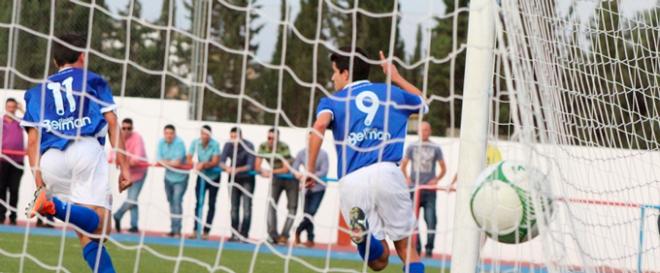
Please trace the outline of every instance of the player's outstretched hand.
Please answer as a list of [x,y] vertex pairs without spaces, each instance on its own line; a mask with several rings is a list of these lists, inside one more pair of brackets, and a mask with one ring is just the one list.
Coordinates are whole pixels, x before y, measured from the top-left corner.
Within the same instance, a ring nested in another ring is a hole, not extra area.
[[304,187],[308,189],[310,189],[314,187],[316,183],[317,183],[313,177],[309,176],[305,179]]
[[120,172],[118,184],[120,193],[127,189],[128,188],[133,184],[130,178],[130,172],[128,168],[120,168]]
[[379,50],[380,59],[382,62],[381,66],[385,75],[387,75],[391,73],[391,77],[392,81],[397,81],[400,77],[400,75],[396,66],[391,62],[387,61],[384,54],[382,50],[380,52]]

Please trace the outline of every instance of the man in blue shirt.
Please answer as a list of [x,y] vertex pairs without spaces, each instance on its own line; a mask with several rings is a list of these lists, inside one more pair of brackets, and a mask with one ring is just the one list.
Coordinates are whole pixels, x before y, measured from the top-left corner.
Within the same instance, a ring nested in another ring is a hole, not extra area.
[[164,182],[166,195],[170,206],[171,220],[171,230],[168,235],[172,237],[177,237],[181,235],[182,207],[183,197],[187,188],[188,180],[188,171],[180,169],[186,162],[186,151],[184,142],[176,136],[176,131],[173,125],[169,124],[164,127],[164,138],[159,141],[157,153],[157,159],[160,164],[166,168]]
[[[106,273],[115,272],[111,259],[101,240],[111,229],[110,215],[112,195],[110,188],[108,169],[104,147],[107,134],[114,149],[124,150],[123,138],[120,133],[115,112],[116,107],[108,83],[98,75],[85,69],[85,53],[73,48],[85,48],[87,42],[81,36],[74,34],[66,34],[53,41],[52,50],[53,61],[59,71],[43,82],[25,92],[26,111],[21,125],[26,128],[28,135],[28,144],[27,153],[37,188],[34,201],[27,208],[28,218],[38,215],[55,218],[73,224],[84,232],[77,232],[83,251],[83,256],[93,272]],[[119,185],[120,193],[131,185],[129,165],[123,153],[118,153],[117,162],[120,170]]]
[[[187,157],[188,163],[194,166],[194,170],[198,172],[195,190],[196,199],[194,233],[191,237],[195,237],[201,233],[201,226],[197,224],[203,222],[202,214],[203,210],[203,204],[206,192],[209,191],[208,208],[206,222],[203,228],[202,239],[207,240],[215,214],[216,201],[221,175],[221,170],[219,166],[220,148],[218,142],[211,137],[211,127],[208,125],[204,125],[201,130],[199,139],[194,139],[190,146]],[[197,154],[197,162],[193,163],[193,156]]]
[[[338,159],[338,175],[340,179],[340,205],[343,216],[350,227],[352,240],[356,244],[361,257],[368,262],[369,267],[376,271],[384,269],[388,265],[389,251],[385,240],[388,236],[394,243],[400,258],[404,263],[404,272],[417,273],[424,273],[424,267],[416,250],[408,247],[408,240],[415,228],[415,220],[406,180],[397,164],[401,161],[408,119],[411,114],[426,110],[421,91],[402,77],[394,65],[386,61],[381,51],[380,56],[384,73],[390,76],[393,84],[371,83],[367,80],[369,75],[370,65],[361,58],[368,58],[367,52],[359,48],[342,47],[339,52],[331,55],[333,73],[332,80],[337,92],[320,100],[317,110],[317,119],[313,126],[314,132],[310,135],[307,174],[313,174],[317,158],[326,128],[332,128]],[[307,184],[315,183],[314,179],[308,177]],[[351,52],[356,53],[351,57]]]

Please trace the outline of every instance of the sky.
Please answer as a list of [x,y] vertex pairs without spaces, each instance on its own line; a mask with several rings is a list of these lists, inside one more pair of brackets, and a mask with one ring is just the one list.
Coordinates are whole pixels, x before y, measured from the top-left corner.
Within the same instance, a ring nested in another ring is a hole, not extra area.
[[[407,54],[411,54],[415,47],[415,38],[417,27],[421,24],[423,28],[430,28],[434,26],[434,20],[430,17],[444,15],[445,9],[443,2],[438,0],[400,0],[401,6],[401,19],[400,30]],[[261,17],[256,23],[265,25],[263,30],[259,34],[256,39],[260,46],[256,56],[263,61],[269,61],[272,56],[277,38],[277,23],[280,17],[280,10],[281,0],[257,0],[257,4],[261,5],[260,13]],[[163,0],[142,0],[142,11],[141,18],[151,21],[155,20],[160,16]],[[192,0],[175,0],[177,3],[177,11],[176,26],[186,29],[190,28],[190,21],[189,16],[183,6],[184,1],[190,2]],[[110,1],[106,1],[111,11],[115,12],[127,6],[129,0],[114,0]],[[291,18],[294,18],[299,13],[300,7],[299,0],[289,0],[288,2],[291,8]],[[423,38],[423,43],[429,38],[426,34]]]
[[[401,23],[399,27],[404,42],[406,54],[411,55],[416,45],[415,38],[417,28],[420,24],[423,29],[431,28],[436,24],[431,16],[442,16],[445,12],[445,7],[443,1],[437,0],[399,0],[401,11]],[[272,57],[277,37],[277,23],[280,17],[280,5],[282,0],[257,0],[257,4],[261,6],[260,17],[255,23],[264,25],[263,29],[255,39],[260,44],[256,55],[260,60],[268,62]],[[558,4],[558,11],[561,16],[569,16],[578,21],[585,22],[593,18],[595,8],[601,0],[556,0]],[[629,16],[646,9],[660,5],[660,0],[620,0],[621,13],[625,16]],[[153,21],[159,17],[164,0],[142,0],[143,7],[141,17],[146,20]],[[175,25],[183,29],[189,29],[191,24],[187,11],[183,6],[183,2],[189,2],[193,0],[175,0],[177,4],[177,16]],[[130,0],[113,0],[107,2],[111,11],[116,12],[128,4]],[[300,9],[300,0],[287,0],[292,12],[291,17],[293,21]],[[423,45],[427,43],[429,36],[424,32]],[[569,14],[571,7],[577,12]],[[218,2],[223,0],[211,0]],[[578,31],[586,31],[584,28]]]

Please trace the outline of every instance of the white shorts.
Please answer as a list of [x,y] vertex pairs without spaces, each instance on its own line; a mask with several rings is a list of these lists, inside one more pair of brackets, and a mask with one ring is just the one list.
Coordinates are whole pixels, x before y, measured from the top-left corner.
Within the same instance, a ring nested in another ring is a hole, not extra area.
[[55,149],[50,149],[41,156],[40,165],[44,181],[50,193],[64,200],[80,204],[104,207],[108,209],[112,209],[112,194],[109,184],[109,170],[106,155],[104,149],[95,138],[83,138],[73,142],[63,151]]
[[340,204],[342,215],[348,224],[350,208],[359,207],[364,211],[367,218],[368,228],[377,240],[383,240],[387,237],[393,241],[397,241],[410,236],[415,229],[415,219],[409,190],[402,172],[398,166],[391,162],[380,162],[357,170],[342,178],[339,183],[340,191]]

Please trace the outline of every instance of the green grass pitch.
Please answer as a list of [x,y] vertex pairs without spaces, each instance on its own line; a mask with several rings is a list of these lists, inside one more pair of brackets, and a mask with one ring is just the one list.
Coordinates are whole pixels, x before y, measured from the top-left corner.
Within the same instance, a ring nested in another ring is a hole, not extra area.
[[[220,253],[217,249],[199,248],[181,248],[174,246],[152,245],[146,245],[161,254],[170,257],[165,259],[161,258],[142,248],[139,255],[135,243],[121,243],[132,249],[121,248],[111,242],[108,247],[117,272],[177,272],[186,273],[209,272],[208,269],[193,262],[184,259],[179,262],[178,271],[174,271],[177,266],[176,258],[181,250],[183,256],[189,257],[210,265],[214,264],[219,255],[219,265],[225,267],[212,272],[249,272],[254,252],[223,249]],[[60,237],[32,235],[28,239],[27,253],[40,261],[54,268],[58,263],[62,241]],[[12,273],[19,272],[21,258],[8,257],[6,253],[15,254],[21,253],[24,246],[24,234],[0,233],[0,273]],[[81,250],[77,238],[66,238],[64,246],[61,264],[68,271],[73,273],[84,272],[91,272],[81,255]],[[271,253],[258,253],[253,269],[255,273],[265,273],[286,272],[286,260]],[[324,272],[363,272],[363,263],[349,260],[331,259],[328,265],[329,270]],[[56,272],[42,267],[29,258],[23,257],[23,272],[29,273],[50,272]],[[299,262],[291,259],[288,264],[288,272],[296,273],[301,272],[318,272],[306,267]],[[326,264],[326,260],[322,258],[310,257],[296,257],[323,270]],[[401,272],[401,264],[390,264],[383,272]],[[139,259],[137,271],[134,270]]]

